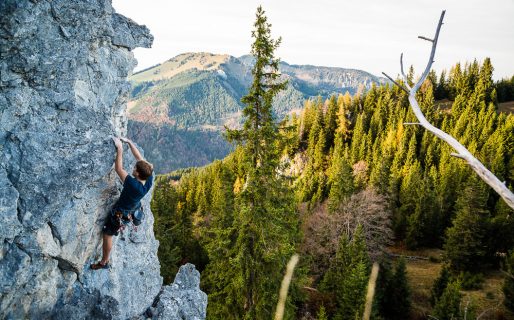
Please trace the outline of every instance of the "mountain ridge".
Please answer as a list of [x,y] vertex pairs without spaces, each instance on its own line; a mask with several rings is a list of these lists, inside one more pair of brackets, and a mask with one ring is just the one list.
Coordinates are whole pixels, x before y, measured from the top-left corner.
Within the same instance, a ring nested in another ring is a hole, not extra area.
[[[150,161],[154,161],[162,174],[182,167],[169,165],[164,159],[169,156],[207,159],[200,163],[193,161],[190,165],[204,165],[220,156],[216,151],[216,157],[204,154],[182,155],[172,154],[167,151],[172,146],[176,147],[183,143],[188,143],[192,135],[187,131],[208,131],[213,132],[206,141],[221,146],[221,135],[225,127],[233,128],[240,125],[243,107],[241,101],[253,79],[251,72],[254,60],[250,54],[237,57],[226,54],[215,54],[207,52],[189,52],[180,54],[157,65],[134,74],[129,79],[132,85],[131,96],[128,106],[128,117],[134,124],[131,128],[137,128],[137,131],[129,131],[129,136],[141,145],[152,145],[151,150],[146,150]],[[377,77],[363,70],[309,65],[293,65],[282,61],[279,68],[282,73],[282,80],[288,80],[287,88],[277,96],[274,102],[274,112],[277,120],[303,109],[304,100],[318,96],[325,98],[334,94],[356,93],[387,82],[384,78]],[[159,142],[147,140],[151,137],[159,137]],[[230,150],[227,142],[222,149],[226,151]],[[180,160],[173,163],[187,164],[189,162]],[[209,149],[200,145],[196,149]],[[194,139],[195,143],[201,143],[200,139]],[[189,149],[183,146],[179,150]]]

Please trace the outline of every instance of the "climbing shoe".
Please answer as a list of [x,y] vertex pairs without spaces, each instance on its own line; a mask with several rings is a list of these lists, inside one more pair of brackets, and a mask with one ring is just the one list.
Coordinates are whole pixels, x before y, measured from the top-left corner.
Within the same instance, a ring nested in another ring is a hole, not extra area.
[[102,264],[100,260],[98,263],[91,264],[91,269],[95,270],[104,269],[108,269],[109,267],[109,263]]

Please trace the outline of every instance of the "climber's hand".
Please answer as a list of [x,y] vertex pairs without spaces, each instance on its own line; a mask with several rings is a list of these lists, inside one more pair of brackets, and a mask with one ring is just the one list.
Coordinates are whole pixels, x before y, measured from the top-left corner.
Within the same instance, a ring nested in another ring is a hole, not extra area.
[[129,143],[132,141],[130,139],[126,138],[120,138],[121,141],[125,143]]
[[117,149],[122,149],[122,147],[123,149],[122,144],[119,138],[115,137],[112,138]]

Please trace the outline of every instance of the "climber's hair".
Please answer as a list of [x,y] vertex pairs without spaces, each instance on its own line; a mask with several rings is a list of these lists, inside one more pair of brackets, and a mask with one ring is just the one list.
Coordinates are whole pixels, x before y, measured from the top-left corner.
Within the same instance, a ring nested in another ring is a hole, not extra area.
[[145,180],[152,175],[153,169],[153,165],[145,160],[140,160],[136,162],[136,170],[138,173],[139,177],[141,180]]

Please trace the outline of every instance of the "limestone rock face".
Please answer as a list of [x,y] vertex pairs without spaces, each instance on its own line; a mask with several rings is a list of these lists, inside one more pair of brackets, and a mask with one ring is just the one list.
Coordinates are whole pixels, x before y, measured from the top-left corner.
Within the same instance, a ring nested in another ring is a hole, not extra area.
[[[121,186],[113,169],[115,151],[110,136],[126,135],[126,99],[129,88],[126,79],[136,63],[131,50],[137,47],[149,47],[153,40],[148,29],[114,12],[110,0],[1,0],[0,5],[0,319],[124,319],[144,314],[161,289],[162,281],[157,254],[158,243],[153,235],[153,217],[149,209],[150,194],[144,200],[146,219],[136,232],[128,228],[122,237],[115,238],[110,270],[91,271],[89,265],[101,256],[101,228],[108,211],[119,195]],[[134,162],[125,149],[125,168],[129,173]]]
[[199,289],[200,279],[200,274],[192,264],[187,264],[180,267],[173,284],[170,286],[166,286],[160,296],[156,309],[157,314],[152,318],[155,320],[180,320],[184,319],[193,320],[198,320],[205,319],[206,315],[207,301],[207,295]]

